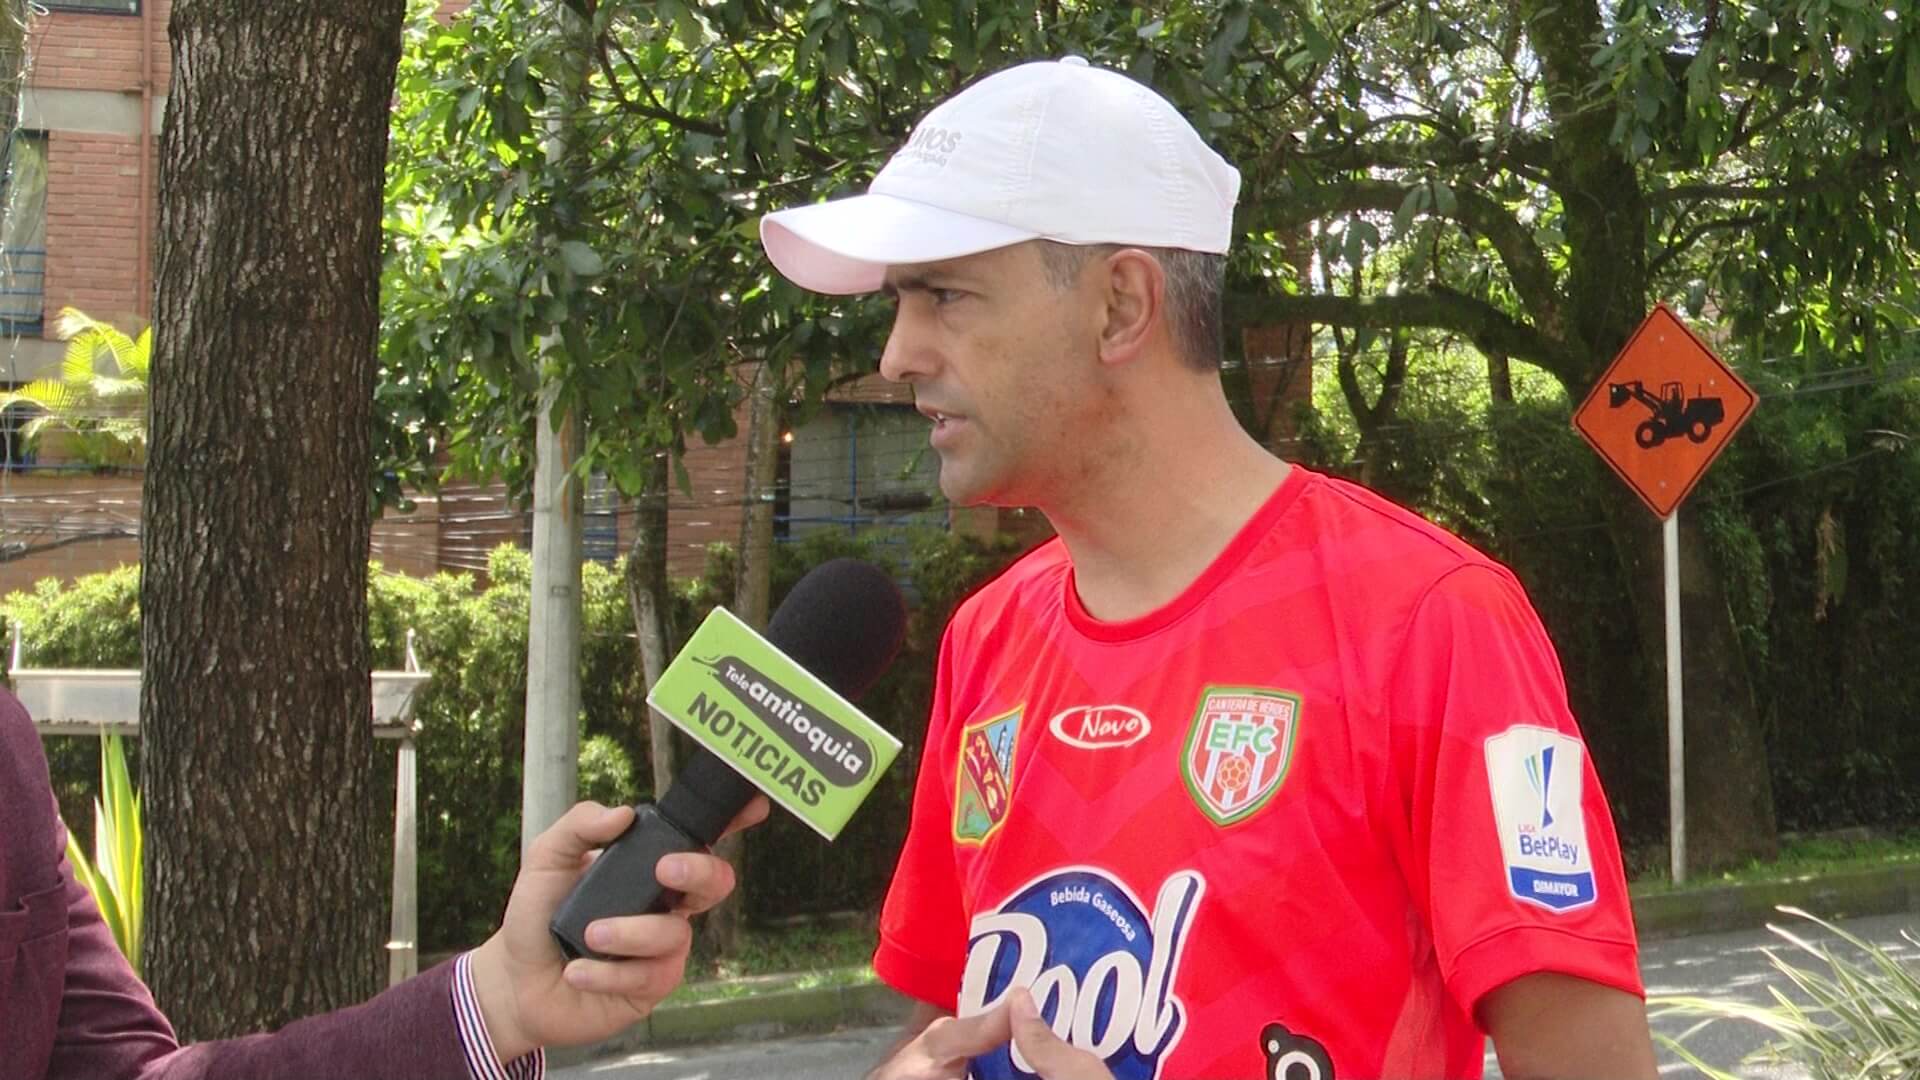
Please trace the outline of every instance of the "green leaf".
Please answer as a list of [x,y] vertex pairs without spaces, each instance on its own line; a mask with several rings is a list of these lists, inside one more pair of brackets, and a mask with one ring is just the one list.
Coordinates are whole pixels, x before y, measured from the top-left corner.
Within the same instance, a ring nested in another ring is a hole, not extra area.
[[596,276],[604,271],[604,263],[600,255],[586,242],[577,240],[569,240],[561,243],[559,247],[563,260],[570,271],[582,277]]
[[1436,181],[1432,183],[1434,204],[1436,211],[1441,217],[1450,217],[1454,212],[1457,206],[1457,199],[1450,186],[1442,182]]
[[1910,101],[1914,108],[1920,109],[1920,40],[1909,40],[1906,51],[1905,62],[1905,78],[1906,90]]
[[1396,237],[1404,236],[1410,228],[1415,218],[1425,207],[1428,196],[1426,185],[1416,185],[1409,188],[1394,217],[1393,228]]
[[1208,81],[1216,81],[1224,75],[1232,56],[1247,37],[1251,14],[1248,8],[1243,5],[1235,8],[1227,17],[1225,24],[1219,33],[1210,43],[1207,49],[1204,71]]

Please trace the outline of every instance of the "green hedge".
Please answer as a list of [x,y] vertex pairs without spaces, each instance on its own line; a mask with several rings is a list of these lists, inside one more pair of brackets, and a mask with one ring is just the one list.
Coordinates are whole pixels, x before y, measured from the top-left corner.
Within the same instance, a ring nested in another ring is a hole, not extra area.
[[[418,579],[374,570],[370,588],[370,639],[375,669],[397,669],[404,665],[407,630],[414,630],[416,657],[434,676],[418,697],[422,949],[431,953],[480,941],[496,923],[518,860],[530,559],[525,551],[503,546],[492,554],[484,583],[465,572]],[[928,533],[903,546],[869,547],[840,536],[777,549],[773,594],[775,605],[804,571],[829,558],[854,554],[890,565],[905,583],[915,606],[904,653],[862,705],[897,733],[909,749],[840,839],[829,846],[784,813],[750,834],[743,879],[750,920],[875,906],[890,874],[906,824],[939,634],[955,603],[1017,554],[1007,542],[981,544],[943,533]],[[620,569],[588,564],[583,583],[581,796],[613,804],[652,796],[646,724],[631,618]],[[138,667],[138,570],[125,568],[64,584],[51,580],[0,601],[0,613],[22,629],[27,642],[26,664],[41,667]],[[90,737],[45,740],[62,814],[86,830],[97,780],[98,747]],[[702,577],[677,587],[673,615],[676,642],[732,590],[733,554],[717,546]],[[393,743],[377,744],[382,822],[390,815]],[[138,740],[128,745],[137,764]]]

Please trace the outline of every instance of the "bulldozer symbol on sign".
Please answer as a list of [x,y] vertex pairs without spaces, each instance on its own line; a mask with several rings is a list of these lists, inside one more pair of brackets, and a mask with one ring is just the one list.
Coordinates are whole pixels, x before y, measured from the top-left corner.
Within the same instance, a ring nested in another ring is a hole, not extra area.
[[1619,408],[1631,400],[1639,402],[1651,411],[1652,417],[1637,426],[1634,433],[1635,442],[1641,449],[1653,449],[1669,439],[1683,435],[1695,444],[1705,443],[1714,428],[1726,418],[1723,400],[1719,397],[1684,397],[1681,382],[1671,381],[1664,383],[1659,397],[1647,391],[1640,380],[1609,384],[1609,407]]

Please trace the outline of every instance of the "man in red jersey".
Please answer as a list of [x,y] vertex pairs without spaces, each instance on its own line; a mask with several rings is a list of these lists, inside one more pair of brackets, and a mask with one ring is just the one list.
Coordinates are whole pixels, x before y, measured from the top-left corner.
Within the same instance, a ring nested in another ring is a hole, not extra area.
[[944,639],[910,832],[886,903],[874,966],[885,981],[922,1002],[902,1042],[874,1074],[878,1079],[1479,1077],[1488,1034],[1508,1078],[1654,1077],[1631,915],[1609,812],[1567,703],[1556,656],[1514,576],[1460,541],[1364,489],[1274,459],[1236,424],[1218,379],[1220,289],[1239,177],[1162,98],[1126,77],[1072,60],[1021,65],[985,78],[930,112],[864,196],[768,214],[761,235],[775,267],[802,286],[833,294],[884,290],[898,305],[880,371],[913,387],[953,503],[1038,506],[1059,533],[961,605]]

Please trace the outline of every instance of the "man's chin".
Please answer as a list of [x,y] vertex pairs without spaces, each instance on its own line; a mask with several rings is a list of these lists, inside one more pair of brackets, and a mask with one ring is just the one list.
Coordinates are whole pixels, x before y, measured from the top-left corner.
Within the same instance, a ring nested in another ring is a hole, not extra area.
[[958,478],[950,478],[943,472],[940,482],[941,492],[950,505],[963,508],[1005,506],[1014,505],[1003,500],[995,498],[990,490],[976,484],[970,484]]

